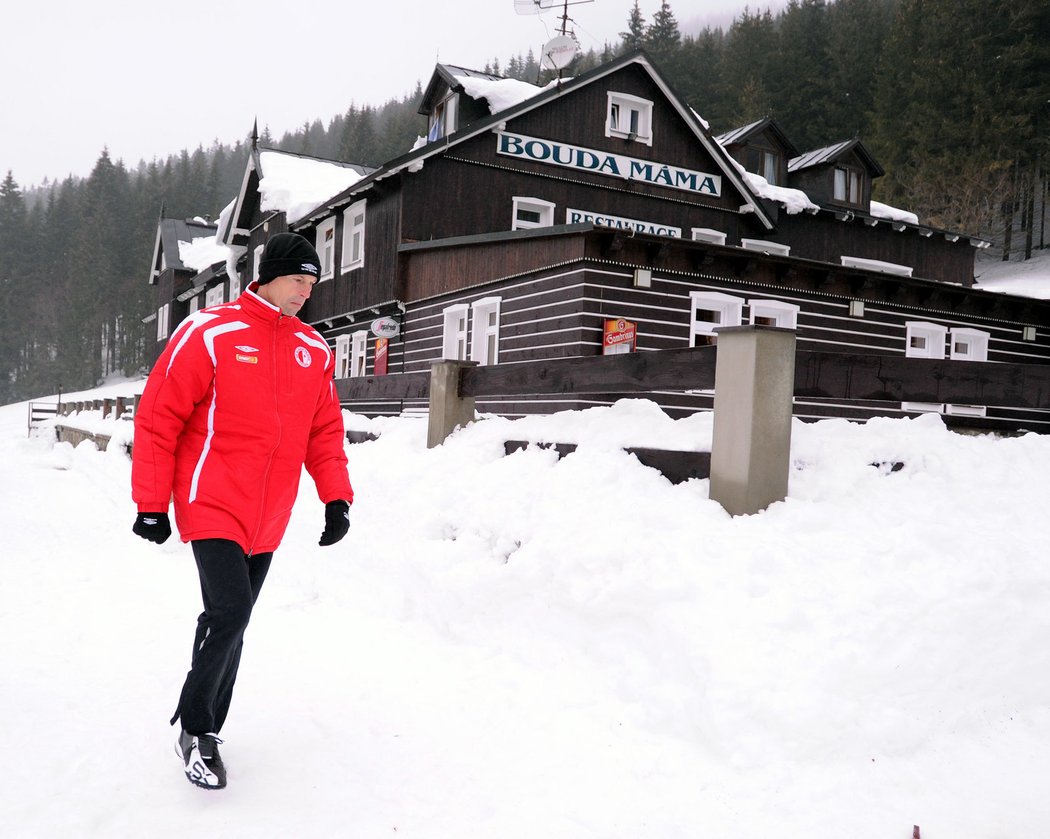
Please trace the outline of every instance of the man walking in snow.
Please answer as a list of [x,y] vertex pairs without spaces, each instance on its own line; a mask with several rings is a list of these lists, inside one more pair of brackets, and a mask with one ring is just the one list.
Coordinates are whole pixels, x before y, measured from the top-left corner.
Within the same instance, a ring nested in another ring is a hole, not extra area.
[[204,610],[198,618],[191,663],[172,722],[182,721],[177,746],[188,780],[204,788],[224,788],[227,774],[218,751],[218,734],[227,716],[242,649],[242,638],[275,550],[283,539],[304,464],[325,507],[325,525],[319,545],[333,545],[347,533],[353,493],[348,477],[344,427],[333,380],[334,356],[322,336],[295,316],[309,297],[321,269],[317,253],[305,237],[281,232],[269,238],[259,265],[259,277],[235,302],[207,308],[188,317],[172,335],[149,377],[135,416],[131,493],[139,511],[132,532],[159,545],[172,534],[167,510],[172,499],[180,538],[191,545],[199,574]]

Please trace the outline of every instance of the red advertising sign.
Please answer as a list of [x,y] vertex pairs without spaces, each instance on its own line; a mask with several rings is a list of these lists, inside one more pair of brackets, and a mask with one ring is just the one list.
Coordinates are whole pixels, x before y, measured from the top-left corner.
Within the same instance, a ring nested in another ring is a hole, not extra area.
[[386,375],[388,372],[388,350],[389,338],[377,338],[375,342],[374,375]]
[[605,320],[602,355],[626,353],[636,350],[637,336],[637,324],[618,317],[618,319]]

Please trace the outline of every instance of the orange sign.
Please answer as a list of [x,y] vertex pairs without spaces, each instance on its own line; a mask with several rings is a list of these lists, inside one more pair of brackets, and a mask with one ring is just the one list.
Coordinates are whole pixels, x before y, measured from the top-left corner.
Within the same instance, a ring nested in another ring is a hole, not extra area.
[[637,324],[618,317],[618,319],[606,319],[603,334],[603,355],[633,352],[636,348],[637,338]]
[[389,338],[377,338],[375,344],[374,371],[374,375],[386,375],[388,372],[388,350]]

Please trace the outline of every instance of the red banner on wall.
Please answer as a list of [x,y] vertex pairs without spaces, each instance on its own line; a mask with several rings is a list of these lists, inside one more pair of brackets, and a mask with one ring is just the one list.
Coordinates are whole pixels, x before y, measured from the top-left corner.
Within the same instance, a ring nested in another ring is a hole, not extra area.
[[603,355],[633,352],[636,348],[637,338],[637,324],[620,318],[606,320],[603,333]]
[[386,375],[388,372],[388,350],[389,338],[377,338],[375,342],[374,371],[374,375]]

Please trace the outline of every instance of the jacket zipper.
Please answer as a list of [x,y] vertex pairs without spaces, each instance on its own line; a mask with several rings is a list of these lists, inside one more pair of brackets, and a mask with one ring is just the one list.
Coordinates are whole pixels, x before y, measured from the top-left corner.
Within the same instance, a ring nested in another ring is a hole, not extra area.
[[280,419],[279,404],[278,361],[277,357],[278,335],[283,316],[279,314],[277,324],[272,334],[272,346],[271,357],[273,361],[273,374],[272,378],[274,402],[274,420],[277,431],[277,438],[274,446],[269,455],[264,473],[257,517],[257,524],[247,553],[249,557],[253,555],[263,522],[263,514],[266,504],[266,496],[271,468],[274,457],[281,441],[282,431]]

